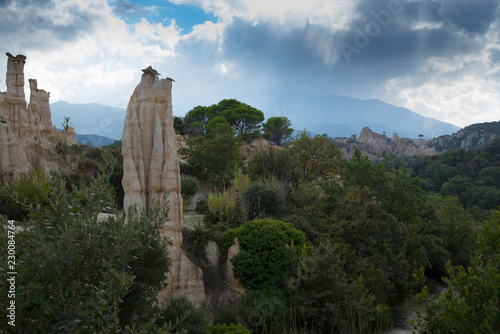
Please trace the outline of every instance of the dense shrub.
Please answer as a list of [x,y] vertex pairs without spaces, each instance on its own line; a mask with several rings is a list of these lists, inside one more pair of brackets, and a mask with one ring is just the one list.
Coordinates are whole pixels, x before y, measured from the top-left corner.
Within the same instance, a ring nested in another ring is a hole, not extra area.
[[338,245],[327,243],[316,248],[312,256],[306,259],[304,265],[304,273],[299,279],[297,294],[294,298],[299,318],[303,318],[309,326],[320,329],[324,332],[355,333],[371,332],[378,322],[382,328],[391,324],[390,308],[384,304],[377,305],[374,297],[367,289],[362,275],[356,277],[347,273],[348,262],[342,250]]
[[23,174],[19,175],[11,182],[10,186],[5,184],[1,185],[0,196],[0,214],[6,215],[9,219],[13,219],[17,221],[23,221],[27,219],[29,212],[28,208],[31,204],[35,209],[38,205],[41,208],[47,205],[51,194],[50,187],[50,181],[49,176],[45,174],[43,170],[39,169],[35,169]]
[[232,324],[226,325],[228,324],[217,324],[212,326],[211,329],[211,334],[250,334],[250,331],[242,325],[240,323],[236,324],[230,323]]
[[256,290],[246,291],[246,293],[241,300],[238,306],[238,313],[246,327],[250,329],[254,333],[281,333],[289,327],[290,319],[290,308],[284,300],[283,296],[278,296],[269,291]]
[[294,228],[292,224],[266,218],[245,223],[236,229],[228,230],[222,237],[223,248],[227,248],[232,244],[235,237],[237,237],[240,245],[240,252],[232,259],[234,275],[246,289],[264,289],[286,291],[289,278],[297,273],[297,265],[303,256],[307,253],[306,240],[304,233]]
[[[16,312],[20,315],[16,319],[16,327],[12,327],[10,331],[23,333],[117,333],[121,331],[119,313],[123,300],[130,288],[139,283],[137,295],[146,294],[137,300],[148,303],[147,294],[156,296],[158,283],[150,281],[148,277],[138,278],[148,270],[137,269],[147,264],[134,265],[134,260],[146,257],[145,253],[152,248],[162,251],[157,230],[160,223],[167,219],[168,211],[154,205],[148,214],[137,214],[131,209],[126,225],[123,218],[98,220],[98,214],[110,204],[109,175],[113,165],[112,158],[108,157],[111,162],[107,166],[101,165],[101,176],[87,186],[67,192],[64,175],[54,172],[49,180],[47,205],[39,206],[35,202],[29,207],[31,219],[28,223],[29,229],[18,231],[15,236],[16,256],[23,261],[16,274],[16,285],[23,288],[16,295]],[[3,254],[7,254],[7,239],[6,222],[2,223],[0,242]],[[0,287],[6,291],[6,271],[0,271]],[[6,294],[1,294],[0,305],[6,308],[9,301]],[[145,307],[132,302],[128,307],[137,309]],[[158,266],[158,261],[154,261],[149,253],[148,259]],[[165,271],[159,276],[164,277]],[[169,330],[166,326],[163,331]]]
[[210,332],[208,316],[203,308],[197,308],[188,300],[184,297],[179,297],[175,298],[170,298],[166,303],[166,305],[160,313],[160,317],[156,320],[156,324],[161,325],[169,323],[176,324],[175,331],[178,332],[184,332],[192,334],[209,334]]
[[182,176],[181,179],[181,194],[184,200],[190,200],[200,189],[200,185],[198,181],[195,177],[187,176]]
[[202,199],[196,203],[195,210],[196,213],[200,214],[204,214],[208,212],[209,212],[208,202],[208,198],[204,198]]
[[282,207],[284,203],[283,199],[277,190],[267,185],[260,183],[255,183],[245,190],[242,196],[242,200],[244,201],[248,214],[248,219],[250,220],[267,217],[276,218],[280,218],[282,211]]
[[471,259],[471,265],[467,269],[462,266],[448,268],[449,277],[443,280],[448,284],[447,290],[437,298],[429,294],[429,290],[425,286],[422,293],[418,295],[417,303],[422,309],[417,312],[418,318],[414,323],[415,327],[421,333],[500,333],[500,313],[499,309],[500,301],[500,213],[497,213],[496,218],[484,227],[478,237],[479,250]]

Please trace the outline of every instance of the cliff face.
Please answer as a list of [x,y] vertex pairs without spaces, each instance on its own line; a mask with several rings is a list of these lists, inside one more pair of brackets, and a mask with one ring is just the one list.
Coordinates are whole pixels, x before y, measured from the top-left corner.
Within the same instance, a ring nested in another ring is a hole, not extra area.
[[494,139],[500,137],[500,122],[491,122],[471,125],[451,135],[446,135],[435,138],[431,140],[419,139],[400,138],[395,132],[390,139],[384,134],[373,133],[370,128],[366,127],[361,131],[359,139],[355,134],[348,138],[337,138],[333,139],[341,148],[344,158],[350,159],[355,149],[357,148],[372,161],[380,160],[384,154],[388,156],[414,156],[421,155],[432,156],[453,148],[459,148],[467,150],[475,149],[489,144]]
[[26,106],[24,87],[24,66],[27,58],[23,55],[14,56],[7,52],[8,59],[6,80],[7,92],[0,92],[0,113],[5,119],[6,123],[0,123],[0,170],[3,170],[3,176],[9,183],[17,174],[25,172],[32,168],[40,167],[46,169],[50,169],[42,149],[49,147],[54,140],[63,140],[70,144],[76,144],[75,132],[71,126],[65,131],[57,131],[51,122],[51,115],[49,103],[49,93],[37,88],[37,83],[35,79],[29,79],[31,92],[29,106]]
[[[122,184],[125,192],[124,205],[125,210],[131,205],[136,204],[138,209],[149,209],[153,200],[160,204],[169,206],[169,221],[164,223],[159,234],[171,242],[172,246],[167,245],[171,262],[168,285],[166,289],[160,292],[160,299],[165,299],[167,295],[185,295],[193,302],[201,302],[205,300],[205,295],[202,270],[190,261],[182,251],[182,204],[180,174],[177,152],[178,143],[173,126],[171,89],[173,80],[169,78],[160,80],[156,71],[149,66],[144,72],[140,83],[135,89],[128,104],[122,140],[123,165],[124,173]],[[163,200],[163,194],[167,194],[167,204]]]
[[366,126],[361,132],[359,138],[354,135],[348,138],[337,138],[333,140],[340,145],[344,158],[349,159],[351,158],[356,148],[358,148],[362,153],[370,158],[371,161],[379,160],[384,154],[388,156],[404,156],[427,155],[435,155],[439,153],[436,150],[428,145],[426,139],[418,139],[400,138],[395,132],[390,139],[385,134],[380,134],[373,132]]
[[430,140],[428,144],[434,147],[439,151],[442,151],[453,148],[461,148],[467,150],[475,149],[487,145],[494,139],[500,137],[500,121],[498,122],[493,122],[481,123],[468,126],[451,135],[443,136]]

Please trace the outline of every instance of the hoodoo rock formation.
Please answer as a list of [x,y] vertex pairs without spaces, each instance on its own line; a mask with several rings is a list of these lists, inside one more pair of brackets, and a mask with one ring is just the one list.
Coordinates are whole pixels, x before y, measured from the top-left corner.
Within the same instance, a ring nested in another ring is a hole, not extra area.
[[344,158],[349,159],[351,158],[356,148],[357,148],[372,161],[380,160],[383,154],[396,156],[405,156],[426,155],[430,156],[438,154],[435,148],[428,146],[426,139],[418,139],[400,138],[395,132],[390,139],[386,134],[380,134],[373,132],[368,127],[364,127],[361,132],[358,139],[355,134],[348,138],[336,138],[332,140],[340,145],[342,154]]
[[50,169],[42,149],[49,147],[53,141],[65,141],[69,144],[76,144],[75,130],[70,126],[64,131],[59,131],[52,125],[49,101],[49,93],[43,90],[38,90],[36,79],[29,79],[31,92],[29,106],[27,107],[24,90],[24,66],[27,59],[24,55],[14,56],[7,52],[8,58],[6,80],[7,92],[0,92],[0,116],[4,117],[5,123],[0,123],[0,168],[3,172],[2,177],[9,182],[20,173],[26,172],[30,169],[40,167],[46,169]]
[[[198,303],[205,300],[205,290],[203,282],[203,273],[182,251],[182,236],[181,229],[183,224],[180,173],[177,152],[177,142],[173,124],[171,89],[173,80],[169,78],[159,79],[158,72],[150,66],[143,70],[141,81],[132,94],[127,109],[122,140],[123,167],[124,173],[122,184],[125,192],[124,203],[124,209],[135,204],[139,210],[144,209],[148,210],[153,200],[158,203],[169,206],[169,221],[163,224],[159,234],[171,242],[172,246],[167,245],[171,262],[167,288],[159,293],[159,299],[165,299],[167,295],[185,295],[190,301]],[[162,199],[165,193],[167,203]]]

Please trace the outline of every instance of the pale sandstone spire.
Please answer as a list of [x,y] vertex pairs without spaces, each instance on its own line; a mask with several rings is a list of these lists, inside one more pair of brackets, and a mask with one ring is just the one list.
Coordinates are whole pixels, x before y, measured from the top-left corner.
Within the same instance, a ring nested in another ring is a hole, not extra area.
[[181,250],[182,240],[182,210],[183,202],[180,193],[180,172],[177,153],[177,141],[173,126],[172,103],[172,97],[171,93],[173,80],[169,78],[163,79],[158,78],[159,73],[150,66],[143,70],[141,81],[134,91],[128,104],[122,140],[123,169],[124,173],[122,184],[125,192],[124,203],[125,211],[131,205],[136,205],[139,210],[143,208],[149,210],[152,200],[167,205],[162,199],[166,193],[169,209],[169,221],[164,224],[160,231],[161,235],[172,242],[172,246],[167,245],[171,262],[168,285],[166,289],[160,293],[160,298],[164,299],[168,294],[179,295],[186,295],[188,299],[194,302],[200,302],[205,300],[205,292],[203,282],[203,272],[186,257]]
[[7,92],[0,92],[0,113],[5,119],[6,123],[0,123],[0,169],[3,173],[2,177],[9,182],[18,174],[26,172],[32,168],[40,167],[46,170],[51,169],[42,148],[50,147],[52,139],[64,140],[69,144],[76,144],[74,129],[70,127],[66,132],[57,132],[51,121],[51,115],[49,101],[49,93],[38,89],[36,80],[30,78],[30,86],[31,90],[29,107],[26,107],[24,88],[24,65],[27,58],[23,55],[14,56],[6,52],[8,58],[6,80]]

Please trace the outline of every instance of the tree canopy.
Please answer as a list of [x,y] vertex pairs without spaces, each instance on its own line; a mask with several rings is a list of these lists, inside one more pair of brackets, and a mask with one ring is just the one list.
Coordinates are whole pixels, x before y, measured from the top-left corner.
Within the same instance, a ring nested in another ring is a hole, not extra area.
[[269,118],[266,122],[262,124],[263,132],[263,137],[271,142],[276,145],[280,146],[284,145],[287,141],[292,135],[294,130],[291,127],[291,123],[285,115],[280,117],[273,117]]

